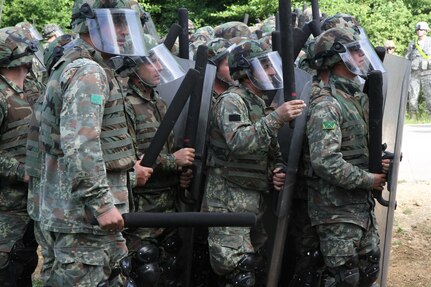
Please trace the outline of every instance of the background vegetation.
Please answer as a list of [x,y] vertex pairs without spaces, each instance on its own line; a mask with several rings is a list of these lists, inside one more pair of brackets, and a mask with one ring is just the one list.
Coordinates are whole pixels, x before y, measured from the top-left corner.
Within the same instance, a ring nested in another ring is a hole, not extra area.
[[[319,4],[322,12],[330,15],[340,12],[354,15],[365,28],[372,43],[377,46],[382,45],[385,39],[393,39],[397,45],[397,53],[403,56],[409,41],[413,38],[415,24],[420,21],[426,21],[431,22],[431,0],[320,0]],[[164,34],[171,25],[177,18],[177,8],[186,7],[189,11],[189,16],[197,27],[208,25],[214,26],[227,21],[242,21],[245,14],[249,14],[249,25],[253,24],[265,18],[276,11],[278,6],[278,0],[226,0],[222,1],[202,0],[138,0],[152,16],[160,33]],[[47,23],[58,23],[66,30],[70,22],[72,0],[0,0],[4,2],[0,27],[13,25],[19,22],[26,20],[35,24],[39,30]],[[294,7],[302,8],[304,4],[310,5],[311,1],[302,1],[292,0]]]

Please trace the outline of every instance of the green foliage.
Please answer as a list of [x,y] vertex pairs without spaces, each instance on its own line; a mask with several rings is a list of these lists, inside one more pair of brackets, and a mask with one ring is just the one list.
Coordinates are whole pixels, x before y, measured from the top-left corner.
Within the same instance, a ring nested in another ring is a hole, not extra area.
[[71,14],[71,8],[74,1],[66,0],[6,0],[3,9],[1,27],[12,26],[19,22],[28,21],[35,24],[38,30],[41,31],[44,25],[50,23],[55,23],[61,26],[65,31],[70,24]]

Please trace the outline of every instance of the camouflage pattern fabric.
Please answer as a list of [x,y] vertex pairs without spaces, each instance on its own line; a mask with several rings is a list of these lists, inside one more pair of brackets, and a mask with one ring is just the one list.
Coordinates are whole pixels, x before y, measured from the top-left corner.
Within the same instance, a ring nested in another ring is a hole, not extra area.
[[247,60],[263,55],[265,51],[262,46],[262,43],[256,40],[246,40],[239,43],[238,46],[234,48],[228,56],[228,62],[231,76],[233,80],[238,80],[247,77],[246,69],[250,69],[250,65]]
[[[117,262],[127,255],[127,250],[126,243],[121,233],[117,233],[102,235],[98,235],[82,233],[75,234],[55,233],[42,230],[44,240],[44,244],[48,244],[48,250],[52,250],[55,254],[55,261],[50,265],[51,269],[43,272],[46,286],[97,286],[98,283],[108,278],[111,274],[112,269],[115,267]],[[123,286],[124,280],[123,276],[117,276],[110,284],[110,286]]]
[[0,67],[8,68],[17,67],[23,65],[28,65],[32,63],[34,52],[36,52],[38,48],[36,43],[31,41],[31,37],[29,33],[22,29],[17,27],[8,27],[6,28],[0,29]]
[[260,29],[262,32],[262,36],[271,36],[271,34],[274,30],[275,32],[276,24],[275,17],[276,16],[272,15],[270,16],[262,22]]
[[214,30],[213,28],[209,26],[199,28],[195,33],[192,34],[190,38],[189,49],[189,58],[192,59],[194,58],[197,52],[198,46],[203,45],[207,42],[214,38]]
[[[348,223],[337,223],[335,224],[326,224],[318,225],[317,229],[320,239],[320,249],[324,257],[325,264],[328,268],[332,268],[343,265],[356,255],[364,255],[370,252],[378,246],[380,241],[377,228],[375,225],[371,225],[366,229],[361,228],[360,226]],[[361,260],[359,267],[360,269],[365,270],[368,265]],[[361,263],[366,264],[362,267]]]
[[320,93],[311,99],[308,112],[306,132],[309,149],[308,148],[310,162],[308,166],[309,174],[313,174],[308,181],[309,214],[313,225],[342,222],[355,224],[364,228],[368,228],[375,203],[370,192],[373,182],[373,176],[367,172],[368,164],[368,149],[367,145],[368,131],[368,99],[366,95],[360,92],[359,84],[341,77],[331,75],[329,87],[322,88]]
[[321,29],[324,31],[334,28],[337,28],[346,29],[346,28],[355,30],[358,34],[359,32],[359,27],[360,25],[354,16],[347,14],[338,13],[334,15],[325,19],[321,25]]
[[224,23],[214,28],[215,34],[214,36],[217,37],[224,38],[228,40],[235,37],[245,37],[250,36],[251,33],[249,28],[245,23],[236,21],[234,21],[230,22]]
[[44,101],[42,106],[40,134],[42,167],[41,174],[40,227],[47,243],[51,237],[53,244],[45,247],[49,249],[44,251],[47,255],[56,254],[52,266],[51,276],[45,284],[53,286],[83,284],[87,286],[95,286],[103,279],[107,279],[110,273],[110,269],[119,259],[127,254],[127,248],[120,232],[111,233],[91,224],[92,218],[100,216],[115,206],[123,213],[128,211],[127,171],[132,167],[133,163],[128,155],[131,151],[134,159],[133,148],[127,150],[127,144],[131,140],[127,130],[123,104],[124,96],[119,83],[115,78],[113,72],[106,65],[100,53],[95,50],[82,40],[78,39],[75,47],[67,52],[57,63],[48,83]]
[[[174,150],[174,137],[172,132],[158,157],[158,165],[154,170],[153,174],[144,187],[134,187],[132,191],[135,211],[144,212],[175,212],[175,197],[178,187],[179,181],[175,159],[173,155]],[[136,84],[129,80],[129,90],[126,100],[126,110],[131,122],[131,128],[135,137],[136,152],[139,157],[143,156],[159,126],[167,110],[167,105],[153,89],[140,83]],[[139,228],[127,233],[142,240],[148,238],[157,238],[164,233],[164,228]],[[132,250],[136,250],[141,244],[140,242],[132,247],[128,241],[128,247]]]
[[195,33],[195,26],[193,22],[193,20],[192,22],[189,18],[188,21],[188,34],[191,35]]
[[[418,43],[417,39],[410,42],[408,48],[405,58],[411,61],[411,75],[409,91],[409,111],[413,113],[418,113],[419,97],[421,91],[422,91],[428,113],[431,114],[431,89],[428,87],[431,87],[431,37],[426,36],[426,38]],[[422,49],[422,53],[429,57],[425,59],[420,52],[419,52],[417,47],[420,47]]]
[[61,28],[56,24],[50,23],[52,24],[49,24],[45,25],[42,31],[42,38],[43,36],[44,40],[47,40],[52,37],[58,34],[55,34],[61,31]]
[[[210,121],[210,141],[208,161],[208,175],[203,202],[203,211],[218,212],[252,212],[258,215],[263,214],[262,197],[262,190],[248,188],[236,181],[231,181],[227,175],[226,170],[217,165],[217,161],[221,154],[213,149],[216,145],[220,148],[219,142],[223,142],[230,151],[231,156],[242,156],[259,157],[266,154],[266,164],[260,161],[259,165],[272,170],[275,166],[281,166],[281,156],[276,139],[277,131],[283,124],[275,111],[265,115],[265,102],[241,85],[239,88],[233,87],[221,95],[212,109]],[[209,228],[209,234],[208,238],[211,262],[214,271],[220,275],[224,275],[230,272],[235,268],[238,261],[245,253],[253,253],[259,251],[266,239],[266,234],[261,222],[254,228],[225,227],[217,228]],[[247,178],[252,179],[254,185],[266,186],[266,192],[269,186],[269,181],[267,177],[262,179],[261,174],[254,174],[253,168]],[[258,177],[262,182],[255,182]],[[252,101],[255,107],[249,106]]]

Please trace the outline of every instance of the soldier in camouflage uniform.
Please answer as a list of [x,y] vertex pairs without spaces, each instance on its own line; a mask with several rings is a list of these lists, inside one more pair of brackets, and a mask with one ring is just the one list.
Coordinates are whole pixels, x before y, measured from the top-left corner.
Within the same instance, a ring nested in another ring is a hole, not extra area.
[[239,86],[232,86],[218,98],[212,109],[210,119],[210,134],[207,166],[209,167],[202,210],[208,212],[253,212],[258,216],[259,222],[255,228],[231,227],[218,227],[210,228],[208,238],[211,264],[215,273],[221,276],[220,286],[255,286],[255,281],[264,282],[263,249],[267,236],[261,220],[264,209],[262,195],[270,190],[270,182],[278,191],[284,183],[285,174],[283,170],[284,165],[276,138],[278,129],[287,122],[300,115],[305,105],[300,99],[285,103],[275,110],[267,113],[266,105],[262,98],[266,90],[274,90],[282,87],[281,72],[281,60],[277,52],[269,52],[262,49],[259,42],[254,40],[246,40],[233,49],[227,56],[232,80],[239,80]]
[[[152,168],[142,168],[136,158],[132,140],[128,132],[128,126],[124,109],[124,93],[112,69],[107,66],[105,61],[113,55],[124,54],[140,56],[145,54],[145,44],[142,38],[142,28],[137,12],[128,8],[123,1],[107,0],[75,0],[72,12],[72,30],[80,36],[75,43],[53,67],[42,107],[39,141],[41,149],[41,179],[39,212],[40,226],[43,237],[44,249],[49,251],[44,255],[52,256],[52,267],[44,281],[45,286],[121,286],[122,278],[118,277],[119,270],[116,266],[119,260],[127,255],[127,248],[122,233],[124,223],[121,213],[127,212],[129,208],[127,182],[128,171],[134,167],[136,175],[137,185],[144,185],[152,172]],[[96,219],[98,226],[91,224]],[[139,30],[140,34],[130,32]]]
[[228,40],[221,38],[216,38],[205,43],[208,47],[208,62],[213,65],[217,67],[216,76],[214,83],[213,90],[213,101],[215,102],[220,95],[224,92],[232,85],[237,85],[237,81],[233,80],[230,75],[228,61],[228,56],[230,52],[237,44],[231,44]]
[[417,118],[419,98],[420,91],[422,91],[426,106],[427,113],[431,118],[431,38],[426,35],[429,30],[429,25],[425,22],[419,22],[416,26],[416,31],[417,37],[412,41],[410,42],[405,58],[411,61],[411,76],[409,92],[409,110],[411,118],[415,119]]
[[[129,77],[129,88],[126,100],[126,110],[131,122],[131,128],[133,132],[138,157],[142,157],[150,145],[152,139],[166,113],[167,105],[154,89],[157,85],[168,83],[183,76],[184,72],[163,43],[150,50],[148,57],[134,57],[133,59],[136,65]],[[124,233],[132,259],[132,277],[139,286],[176,286],[179,278],[179,262],[176,258],[181,246],[177,228],[128,228]],[[182,168],[192,165],[195,155],[195,149],[189,148],[175,149],[173,132],[171,133],[162,150],[151,178],[144,187],[137,187],[133,188],[134,211],[141,212],[176,212],[175,200],[180,186],[180,176]]]
[[214,29],[210,26],[205,26],[198,29],[197,29],[195,33],[191,35],[189,45],[189,59],[194,59],[196,55],[198,47],[204,44],[214,38]]
[[37,246],[33,231],[33,223],[26,212],[27,200],[28,177],[25,173],[25,147],[29,126],[29,121],[32,114],[32,108],[23,89],[25,77],[31,68],[33,56],[37,48],[37,43],[31,41],[30,35],[20,28],[14,27],[8,27],[0,30],[0,179],[1,183],[0,190],[0,286],[32,286],[31,275],[37,266],[38,258],[36,251]]
[[[373,189],[382,191],[387,175],[368,173],[368,98],[360,89],[360,85],[354,81],[356,76],[365,76],[377,66],[368,57],[369,53],[354,34],[344,28],[333,28],[323,33],[316,39],[315,50],[315,65],[320,69],[329,69],[329,82],[323,87],[314,91],[311,97],[307,118],[306,133],[307,147],[304,152],[308,191],[308,210],[312,224],[317,230],[320,241],[320,247],[328,272],[324,286],[371,286],[378,276],[380,255],[379,238],[374,210],[375,203],[371,191]],[[384,161],[383,165],[387,173],[388,162]]]
[[57,38],[64,34],[60,26],[56,24],[52,24],[52,23],[44,26],[42,36],[45,43],[46,43],[45,48],[47,47],[47,44],[52,42]]

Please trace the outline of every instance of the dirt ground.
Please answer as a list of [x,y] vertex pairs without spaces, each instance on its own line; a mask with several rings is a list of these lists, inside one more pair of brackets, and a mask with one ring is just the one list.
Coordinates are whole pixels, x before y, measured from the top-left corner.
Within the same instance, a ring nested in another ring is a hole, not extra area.
[[395,212],[391,254],[390,257],[390,264],[388,276],[388,287],[431,287],[431,257],[430,253],[431,249],[431,182],[427,181],[417,182],[404,182],[400,181],[398,185],[397,192],[397,208]]

